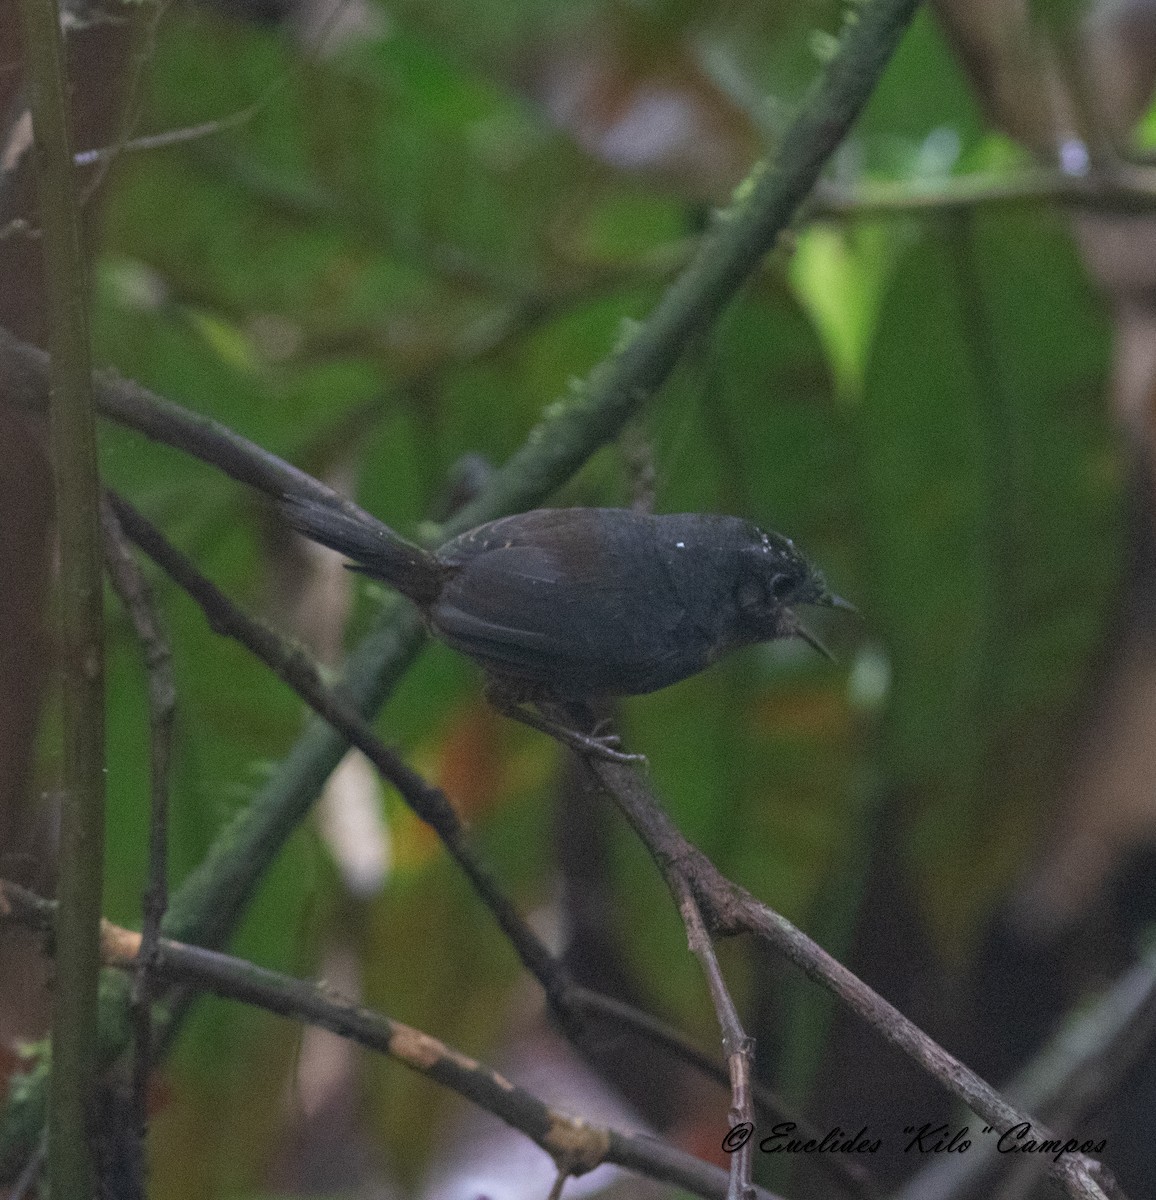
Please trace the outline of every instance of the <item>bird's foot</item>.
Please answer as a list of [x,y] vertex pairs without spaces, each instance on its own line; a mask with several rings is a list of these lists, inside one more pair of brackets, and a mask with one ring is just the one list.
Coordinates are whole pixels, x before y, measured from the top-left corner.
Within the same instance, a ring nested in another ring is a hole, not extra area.
[[617,734],[596,732],[607,723],[601,721],[592,733],[584,733],[566,726],[558,725],[551,731],[554,736],[578,752],[603,759],[611,762],[623,764],[648,762],[644,755],[621,750],[621,738]]
[[487,686],[487,697],[494,706],[507,716],[556,739],[580,754],[620,764],[647,763],[645,756],[620,750],[621,738],[609,730],[610,722],[606,719],[599,720],[589,732],[584,732],[565,721],[530,708],[499,685]]

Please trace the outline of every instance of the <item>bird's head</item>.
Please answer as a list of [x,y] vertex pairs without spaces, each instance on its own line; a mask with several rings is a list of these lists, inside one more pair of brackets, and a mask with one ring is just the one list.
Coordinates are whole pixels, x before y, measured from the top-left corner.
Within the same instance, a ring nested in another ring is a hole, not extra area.
[[740,634],[744,640],[759,641],[799,636],[829,658],[830,653],[820,640],[803,625],[794,609],[802,605],[813,605],[855,610],[850,603],[830,591],[821,573],[810,564],[790,539],[776,533],[754,529],[751,544],[740,551],[740,571],[735,595]]

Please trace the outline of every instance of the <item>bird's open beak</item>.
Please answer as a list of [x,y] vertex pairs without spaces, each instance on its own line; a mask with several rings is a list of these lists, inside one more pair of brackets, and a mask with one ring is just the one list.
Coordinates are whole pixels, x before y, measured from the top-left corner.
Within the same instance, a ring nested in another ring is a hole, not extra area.
[[796,622],[795,634],[832,662],[836,662],[835,656],[823,642],[800,622]]
[[820,601],[823,605],[847,611],[858,616],[858,608],[842,597],[832,593],[829,593]]

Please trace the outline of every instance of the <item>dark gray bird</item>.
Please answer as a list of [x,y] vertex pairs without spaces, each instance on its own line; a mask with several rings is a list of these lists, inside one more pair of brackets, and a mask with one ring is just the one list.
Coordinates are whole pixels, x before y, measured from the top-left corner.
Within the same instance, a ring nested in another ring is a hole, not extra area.
[[[851,606],[833,594],[790,540],[735,517],[703,514],[650,515],[623,509],[569,508],[533,510],[490,522],[450,540],[432,555],[400,538],[385,526],[373,525],[318,501],[284,499],[286,519],[301,533],[350,557],[355,569],[392,585],[420,606],[432,634],[483,665],[499,706],[526,721],[528,713],[511,707],[534,702],[544,713],[601,698],[649,693],[691,676],[739,646],[798,635],[827,653],[795,615],[796,605]],[[556,734],[574,734],[553,720],[527,722]],[[578,735],[581,748],[605,750],[605,740]]]

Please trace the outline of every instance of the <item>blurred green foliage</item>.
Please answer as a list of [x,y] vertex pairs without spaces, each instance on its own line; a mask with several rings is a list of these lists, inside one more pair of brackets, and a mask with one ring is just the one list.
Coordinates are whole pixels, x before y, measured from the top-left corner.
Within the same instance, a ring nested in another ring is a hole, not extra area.
[[[734,878],[844,949],[880,811],[896,827],[944,958],[964,955],[1051,803],[1066,728],[1101,637],[1120,573],[1120,470],[1101,403],[1110,337],[1061,222],[1042,210],[801,226],[715,330],[704,330],[632,439],[651,447],[660,510],[730,510],[794,535],[864,616],[831,627],[838,667],[795,645],[753,650],[667,692],[628,703],[622,721],[681,827]],[[717,106],[741,148],[774,131],[817,66],[811,33],[839,31],[835,5],[694,6],[449,1],[369,7],[365,32],[304,55],[289,35],[243,26],[207,9],[167,11],[147,68],[143,128],[166,131],[256,108],[210,138],[118,160],[97,270],[97,347],[104,362],[317,472],[355,461],[360,503],[408,533],[429,513],[450,467],[466,451],[504,460],[548,403],[610,350],[624,318],[645,315],[709,205],[738,181],[721,174],[704,196],[701,171],[626,171],[599,159],[577,132],[557,130],[527,91],[531,81],[604,44],[589,29],[644,29],[693,104]],[[268,880],[236,947],[259,962],[306,972],[349,908],[368,1000],[473,1054],[496,1050],[519,971],[513,955],[431,839],[389,798],[395,867],[381,896],[354,905],[313,831],[302,830]],[[438,647],[414,668],[379,724],[435,778],[469,780],[479,842],[524,911],[549,903],[555,886],[550,812],[559,758],[551,744],[480,711],[477,673]],[[236,1008],[204,1003],[170,1068],[154,1146],[158,1196],[234,1194],[258,1187],[295,1050],[294,1031]],[[173,803],[173,873],[180,880],[302,727],[299,703],[240,650],[213,637],[190,602],[160,586],[180,683],[180,729]],[[1016,164],[985,127],[930,19],[919,19],[832,176],[930,183],[978,164]],[[104,469],[246,607],[262,609],[269,587],[266,511],[221,475],[121,431],[104,431]],[[146,837],[147,754],[143,677],[126,623],[115,615],[110,691],[109,917],[136,920]],[[711,1044],[714,1023],[683,932],[641,850],[619,831],[612,857],[621,938],[655,1006]],[[367,1064],[367,1112],[402,1174],[418,1173],[443,1097],[389,1065]],[[629,456],[601,453],[558,500],[614,504],[631,500]],[[783,1076],[803,1090],[824,1029],[799,1011]],[[645,81],[649,62],[620,56],[600,102],[607,111]],[[751,113],[732,77],[695,67],[692,50],[707,44],[771,106]],[[352,626],[362,628],[376,594],[363,586]]]

